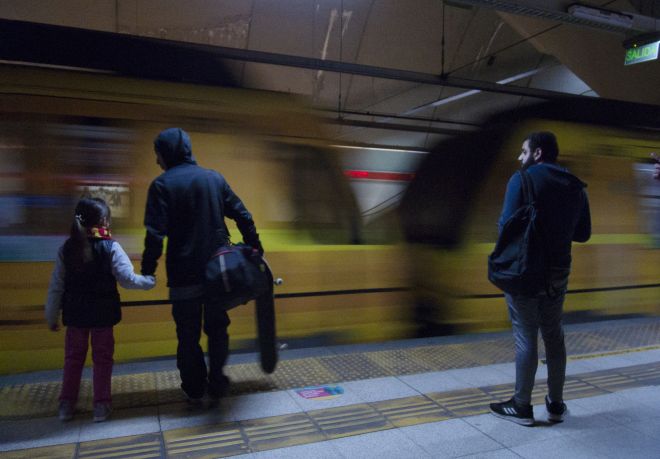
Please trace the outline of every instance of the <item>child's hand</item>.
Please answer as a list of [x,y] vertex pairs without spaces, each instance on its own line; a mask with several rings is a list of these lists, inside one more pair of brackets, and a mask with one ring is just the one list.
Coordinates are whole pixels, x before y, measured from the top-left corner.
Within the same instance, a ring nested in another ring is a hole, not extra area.
[[156,284],[156,279],[154,275],[145,275],[144,277],[148,279],[152,284],[152,285],[148,287],[149,290],[154,288]]

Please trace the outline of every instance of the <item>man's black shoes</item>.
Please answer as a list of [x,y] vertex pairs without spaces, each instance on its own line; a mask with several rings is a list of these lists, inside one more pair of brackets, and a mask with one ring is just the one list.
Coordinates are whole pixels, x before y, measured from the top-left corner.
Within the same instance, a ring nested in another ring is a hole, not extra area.
[[230,388],[230,379],[223,374],[222,379],[219,383],[215,383],[209,382],[207,389],[207,393],[210,399],[209,407],[213,408],[219,406],[220,399],[228,395]]
[[186,402],[187,400],[188,409],[192,411],[197,410],[204,408],[204,405],[203,398],[195,398],[187,397]]
[[515,402],[513,398],[508,401],[500,403],[490,403],[490,409],[493,414],[498,417],[525,426],[533,426],[535,422],[532,405],[520,405]]
[[565,415],[567,411],[567,407],[565,403],[561,402],[551,402],[546,394],[545,401],[546,407],[548,415],[548,420],[555,423],[562,422]]
[[222,375],[220,382],[209,381],[207,388],[207,393],[209,397],[213,400],[217,400],[228,395],[230,388],[231,381],[226,375]]

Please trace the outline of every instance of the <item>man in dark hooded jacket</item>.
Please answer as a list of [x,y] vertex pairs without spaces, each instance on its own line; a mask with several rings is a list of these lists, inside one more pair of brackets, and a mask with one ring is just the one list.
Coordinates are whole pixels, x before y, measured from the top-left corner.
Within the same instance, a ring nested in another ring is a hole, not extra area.
[[[142,259],[142,274],[153,275],[163,250],[163,239],[167,237],[166,269],[178,341],[177,364],[182,382],[181,386],[191,404],[199,406],[206,390],[212,399],[217,399],[227,392],[230,380],[222,373],[228,354],[229,337],[227,331],[230,320],[221,304],[212,304],[204,299],[203,287],[206,262],[218,246],[229,241],[229,233],[223,217],[235,220],[245,243],[264,253],[251,215],[221,174],[198,166],[194,159],[188,134],[180,128],[170,128],[161,132],[154,141],[157,163],[165,171],[152,182],[148,192],[144,223],[146,227],[145,247]],[[209,367],[208,372],[200,343],[202,320],[208,340]]]
[[[555,162],[559,152],[555,135],[549,132],[534,132],[525,139],[519,159],[530,177],[538,211],[537,220],[543,239],[544,262],[548,285],[535,294],[527,295],[505,294],[514,334],[516,362],[516,379],[514,396],[508,402],[490,404],[491,412],[499,417],[524,425],[530,426],[534,424],[531,396],[538,362],[537,338],[540,327],[545,347],[548,370],[548,394],[545,399],[549,421],[562,422],[567,407],[563,401],[563,389],[565,378],[566,354],[562,324],[562,310],[570,271],[572,241],[586,242],[591,236],[591,223],[589,205],[584,183]],[[516,173],[509,179],[503,209],[499,222],[500,231],[507,221],[524,203],[520,174]]]

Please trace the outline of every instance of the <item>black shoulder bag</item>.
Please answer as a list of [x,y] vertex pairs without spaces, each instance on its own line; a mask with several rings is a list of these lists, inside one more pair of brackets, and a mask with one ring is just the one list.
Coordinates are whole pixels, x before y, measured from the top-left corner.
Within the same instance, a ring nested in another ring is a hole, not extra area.
[[527,171],[520,171],[523,194],[525,202],[504,224],[494,250],[488,257],[488,277],[490,282],[506,293],[531,295],[547,289],[547,280],[542,232],[538,225],[538,210],[536,205],[532,182]]

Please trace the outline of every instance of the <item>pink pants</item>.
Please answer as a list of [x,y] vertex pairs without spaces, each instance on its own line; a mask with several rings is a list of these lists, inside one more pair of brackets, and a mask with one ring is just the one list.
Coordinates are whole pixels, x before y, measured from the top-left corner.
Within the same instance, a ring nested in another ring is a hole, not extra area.
[[62,388],[59,399],[75,403],[78,398],[82,373],[88,349],[89,336],[91,336],[93,367],[93,381],[94,403],[111,403],[111,382],[113,363],[114,344],[113,327],[95,328],[81,328],[68,326],[66,330],[65,345],[65,360],[64,364]]

